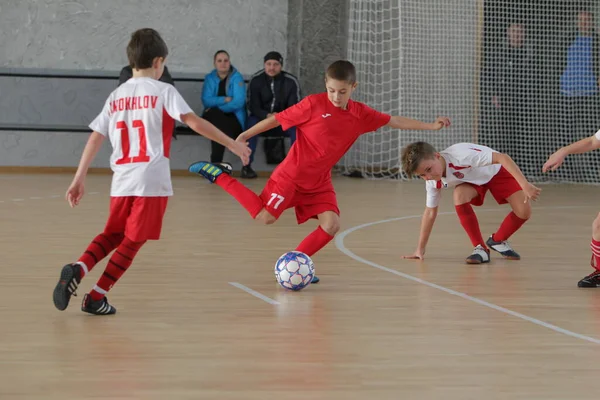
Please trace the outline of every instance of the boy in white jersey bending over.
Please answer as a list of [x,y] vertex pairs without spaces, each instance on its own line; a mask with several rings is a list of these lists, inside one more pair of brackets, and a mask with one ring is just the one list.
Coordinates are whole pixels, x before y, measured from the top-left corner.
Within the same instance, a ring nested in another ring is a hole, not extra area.
[[[442,188],[454,187],[453,197],[456,211],[461,224],[467,233],[474,247],[472,254],[466,258],[466,263],[473,264],[489,263],[490,253],[488,247],[498,252],[507,259],[517,260],[521,258],[506,241],[515,232],[531,217],[531,207],[528,200],[537,200],[541,190],[528,182],[518,167],[510,157],[484,146],[468,143],[455,144],[438,153],[433,146],[424,142],[415,142],[403,149],[401,157],[403,169],[408,176],[416,175],[426,180],[426,190],[427,194],[426,207],[422,220],[418,245],[416,250],[412,255],[402,257],[412,259],[423,259],[426,246],[436,218]],[[471,205],[479,206],[483,205],[485,194],[489,190],[498,204],[510,203],[512,210],[506,217],[497,231],[484,242],[476,215]]]
[[[600,130],[591,136],[583,139],[561,148],[551,155],[543,166],[542,172],[554,171],[562,165],[566,157],[571,154],[579,154],[589,152],[595,150],[600,149]],[[600,212],[593,222],[592,227],[592,232],[591,249],[592,253],[591,260],[591,265],[593,272],[578,281],[578,287],[585,288],[596,288],[600,287]]]
[[178,120],[202,135],[225,146],[241,158],[245,166],[249,161],[250,149],[244,144],[233,140],[209,123],[196,115],[173,86],[159,81],[168,52],[166,44],[157,32],[151,29],[140,29],[132,34],[126,51],[133,70],[133,77],[110,94],[102,111],[89,126],[93,131],[84,150],[77,172],[65,196],[72,207],[78,205],[84,193],[84,181],[89,167],[107,136],[113,148],[110,160],[113,177],[111,187],[110,213],[104,231],[93,240],[78,261],[64,266],[53,294],[54,305],[60,310],[66,309],[82,278],[102,259],[116,249],[110,259],[104,272],[90,293],[85,295],[82,304],[82,311],[97,315],[116,314],[116,309],[107,302],[106,294],[130,266],[138,251],[146,241],[159,239],[168,197],[173,195],[171,182],[169,158],[173,120]]

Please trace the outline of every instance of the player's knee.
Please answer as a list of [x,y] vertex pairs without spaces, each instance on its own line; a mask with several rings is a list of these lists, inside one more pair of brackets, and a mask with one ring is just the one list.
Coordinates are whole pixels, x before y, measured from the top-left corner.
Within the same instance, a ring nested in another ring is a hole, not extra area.
[[469,203],[473,198],[472,192],[465,187],[459,185],[455,189],[453,193],[453,197],[454,203],[455,205],[459,205],[467,203]]
[[340,223],[339,218],[333,218],[326,221],[323,221],[320,226],[325,232],[332,236],[334,236],[339,232],[340,228]]
[[522,206],[519,207],[513,210],[513,211],[517,217],[521,219],[526,220],[530,219],[532,212],[531,204],[528,201],[527,203],[523,203]]

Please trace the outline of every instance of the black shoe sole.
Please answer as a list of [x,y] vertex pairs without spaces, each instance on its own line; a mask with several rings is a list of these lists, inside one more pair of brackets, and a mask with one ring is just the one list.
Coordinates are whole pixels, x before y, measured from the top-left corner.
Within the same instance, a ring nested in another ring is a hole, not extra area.
[[62,311],[67,308],[72,294],[68,290],[68,284],[74,277],[74,273],[73,269],[71,265],[65,265],[61,271],[60,278],[54,290],[53,294],[53,298],[54,304],[57,309]]

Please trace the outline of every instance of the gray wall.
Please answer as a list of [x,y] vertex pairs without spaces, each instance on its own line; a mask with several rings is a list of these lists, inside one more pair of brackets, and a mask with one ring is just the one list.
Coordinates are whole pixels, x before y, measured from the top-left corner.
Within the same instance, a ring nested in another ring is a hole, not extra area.
[[324,91],[324,72],[329,64],[339,59],[345,59],[347,55],[347,29],[349,0],[289,0],[288,39],[288,54],[290,71],[298,76],[302,85],[303,94],[312,94]]
[[[118,79],[95,79],[16,77],[0,76],[0,92],[5,93],[18,94],[14,96],[0,95],[0,124],[39,125],[56,125],[87,126],[97,115],[101,110],[107,97],[118,86]],[[175,83],[177,88],[195,112],[200,113],[203,108],[201,100],[202,82],[195,82],[184,81]]]
[[61,0],[3,0],[0,4],[0,42],[3,46],[0,59],[1,67],[100,70],[120,70],[127,62],[125,49],[133,30],[150,26],[160,32],[170,49],[168,64],[173,71],[203,73],[212,70],[212,55],[217,49],[225,48],[230,52],[233,62],[243,74],[251,74],[262,66],[262,56],[274,48],[286,55],[287,18],[287,0],[185,0],[173,1],[151,0],[74,0],[66,2]]
[[[323,91],[323,71],[332,60],[345,57],[348,0],[288,0],[273,0],[207,0],[203,1],[179,0],[175,8],[172,2],[146,1],[130,1],[124,2],[83,0],[63,2],[57,0],[35,1],[4,0],[0,4],[0,38],[5,46],[0,55],[0,67],[16,71],[48,71],[80,74],[86,71],[94,73],[116,74],[126,62],[125,47],[132,30],[149,25],[160,31],[170,48],[168,66],[173,76],[201,76],[212,69],[212,53],[222,47],[230,51],[234,65],[246,76],[262,68],[264,54],[273,49],[279,50],[285,57],[284,68],[299,77],[304,95]],[[54,125],[87,126],[101,109],[107,96],[117,85],[116,79],[105,80],[17,77],[0,77],[0,125]],[[0,131],[0,166],[76,166],[88,136],[84,133],[49,132],[40,127],[40,131]],[[206,140],[193,136],[181,136],[173,145],[172,168],[185,170],[190,162],[208,158],[210,147]],[[200,113],[203,107],[200,100],[201,82],[176,82],[176,86],[195,111]],[[109,146],[105,147],[94,162],[96,167],[108,167]],[[260,147],[254,166],[259,170],[271,170],[274,166],[266,165]],[[228,161],[236,161],[227,154]]]

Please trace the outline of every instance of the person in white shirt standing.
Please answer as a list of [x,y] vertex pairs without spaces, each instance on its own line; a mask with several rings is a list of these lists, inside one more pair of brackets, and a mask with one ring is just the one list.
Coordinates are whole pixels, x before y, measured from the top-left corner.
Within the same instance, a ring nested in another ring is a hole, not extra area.
[[[411,255],[402,257],[410,259],[423,259],[426,246],[436,218],[442,188],[454,187],[453,199],[459,220],[475,248],[465,261],[469,264],[489,263],[490,259],[490,248],[498,252],[505,258],[515,260],[521,259],[519,254],[514,251],[507,241],[531,216],[531,207],[529,200],[537,200],[541,190],[528,182],[519,168],[509,156],[487,147],[470,143],[458,143],[438,153],[431,144],[423,142],[415,142],[404,148],[401,157],[403,170],[410,177],[417,175],[426,181],[426,190],[427,194],[426,207],[422,220],[419,239],[416,251]],[[488,189],[498,204],[510,203],[512,210],[505,218],[497,231],[484,242],[477,218],[472,206],[482,206]]]
[[77,262],[65,265],[53,293],[54,304],[58,310],[65,310],[83,277],[102,259],[116,249],[100,279],[91,291],[85,295],[82,304],[82,311],[97,315],[115,314],[117,309],[108,303],[106,294],[130,266],[137,253],[146,241],[159,239],[168,198],[173,195],[170,173],[170,155],[171,135],[173,120],[182,122],[198,133],[222,144],[241,158],[245,166],[249,160],[250,150],[247,145],[233,140],[211,124],[197,116],[174,87],[158,80],[163,73],[168,50],[166,43],[154,29],[144,28],[134,32],[127,47],[127,54],[134,76],[110,94],[101,112],[90,125],[92,132],[85,148],[76,174],[65,196],[71,207],[78,205],[84,194],[84,182],[89,167],[107,136],[113,148],[110,160],[113,177],[111,187],[110,213],[104,231],[94,239]]

